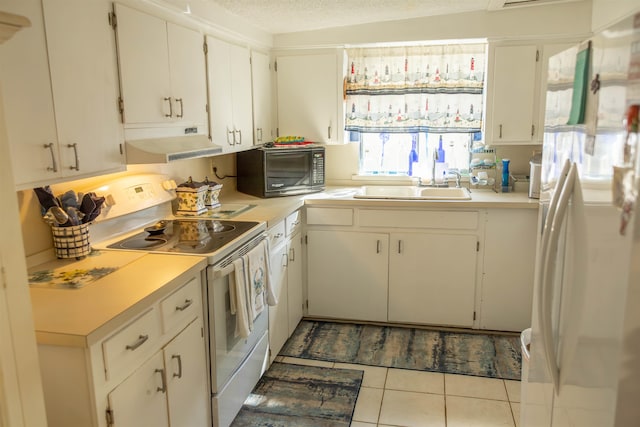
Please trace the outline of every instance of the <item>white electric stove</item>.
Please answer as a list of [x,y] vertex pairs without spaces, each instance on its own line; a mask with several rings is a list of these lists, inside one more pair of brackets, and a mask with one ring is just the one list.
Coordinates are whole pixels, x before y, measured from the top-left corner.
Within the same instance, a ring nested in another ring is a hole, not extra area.
[[[268,366],[268,315],[266,309],[256,317],[249,337],[242,338],[235,335],[236,315],[231,309],[229,286],[234,278],[233,260],[246,254],[265,239],[266,223],[256,221],[237,221],[230,219],[219,219],[222,211],[227,218],[234,213],[223,205],[214,211],[196,216],[177,216],[172,213],[172,203],[176,197],[176,183],[164,175],[144,174],[117,179],[101,187],[90,190],[106,198],[105,207],[91,227],[91,242],[94,249],[167,253],[179,256],[192,255],[207,256],[208,266],[203,274],[203,315],[207,348],[212,418],[214,427],[225,427],[230,425],[253,388]],[[234,206],[235,211],[246,210],[247,205]]]

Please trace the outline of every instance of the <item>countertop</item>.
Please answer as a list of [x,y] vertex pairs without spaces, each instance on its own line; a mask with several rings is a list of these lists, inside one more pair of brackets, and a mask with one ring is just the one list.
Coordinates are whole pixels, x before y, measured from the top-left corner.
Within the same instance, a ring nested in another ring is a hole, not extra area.
[[[105,265],[118,264],[118,269],[77,289],[65,289],[43,286],[30,287],[36,333],[37,343],[86,347],[104,338],[111,332],[142,312],[154,302],[168,294],[206,267],[206,258],[197,256],[178,256],[170,254],[145,254],[116,251],[104,251]],[[254,206],[234,216],[233,220],[264,221],[270,227],[278,223],[291,213],[306,205],[313,206],[327,205],[336,206],[429,209],[485,208],[538,209],[538,199],[529,199],[527,193],[498,193],[488,190],[471,190],[472,200],[423,200],[359,199],[353,197],[362,187],[330,186],[323,192],[305,195],[264,199],[237,192],[227,193],[219,200],[224,204],[248,204]],[[30,270],[66,268],[69,272],[87,265],[68,261],[56,260]],[[93,260],[91,265],[104,266],[99,262]]]
[[287,215],[304,206],[323,205],[359,207],[373,207],[426,209],[489,208],[514,209],[538,209],[538,200],[529,198],[527,193],[522,192],[502,193],[497,193],[491,190],[471,190],[471,200],[412,200],[390,199],[361,199],[352,197],[363,187],[355,186],[328,186],[325,191],[306,195],[279,197],[264,199],[237,192],[227,194],[220,198],[222,204],[228,203],[249,204],[256,206],[251,209],[243,212],[233,218],[237,220],[265,221],[269,227],[284,219]]
[[[152,305],[155,301],[169,294],[205,268],[207,264],[206,257],[194,256],[180,256],[164,254],[137,254],[115,271],[78,289],[67,289],[40,287],[30,287],[37,343],[42,344],[87,347],[101,340]],[[123,256],[121,251],[104,251],[105,262],[109,263],[109,257]],[[61,260],[59,264],[73,271],[75,263]],[[49,269],[56,265],[56,260],[46,265]],[[38,270],[39,266],[32,270]]]

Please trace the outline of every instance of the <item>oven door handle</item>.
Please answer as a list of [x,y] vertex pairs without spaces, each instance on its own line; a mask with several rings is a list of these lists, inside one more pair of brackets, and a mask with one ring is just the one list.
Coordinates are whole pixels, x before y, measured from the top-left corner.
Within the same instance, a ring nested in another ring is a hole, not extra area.
[[214,280],[218,278],[226,276],[232,273],[235,269],[233,263],[221,268],[214,268],[213,271],[213,278]]

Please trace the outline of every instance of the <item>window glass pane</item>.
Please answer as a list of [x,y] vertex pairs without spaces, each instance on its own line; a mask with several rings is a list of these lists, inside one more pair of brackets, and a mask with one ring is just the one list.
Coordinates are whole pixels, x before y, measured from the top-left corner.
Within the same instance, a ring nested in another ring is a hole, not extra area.
[[[359,133],[360,143],[360,165],[359,174],[364,175],[413,176],[432,177],[434,153],[439,147],[442,139],[442,148],[445,154],[443,164],[438,165],[438,169],[455,169],[464,174],[468,173],[469,165],[469,147],[474,134],[466,134],[447,133],[443,134],[411,133]],[[352,133],[350,138],[354,141],[356,133]]]

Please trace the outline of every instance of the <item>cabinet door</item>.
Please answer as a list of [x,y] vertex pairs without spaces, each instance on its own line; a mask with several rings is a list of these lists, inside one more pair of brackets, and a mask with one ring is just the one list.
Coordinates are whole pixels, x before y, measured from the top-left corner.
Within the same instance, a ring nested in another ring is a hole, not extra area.
[[271,285],[278,301],[277,305],[273,306],[269,306],[269,341],[271,352],[271,360],[273,360],[277,355],[289,336],[288,329],[288,300],[287,267],[288,257],[286,244],[282,244],[271,250],[270,260],[271,274]]
[[119,427],[139,427],[142,419],[144,425],[158,427],[169,426],[166,395],[166,373],[164,368],[162,352],[158,352],[111,392],[108,396],[109,406],[114,416],[115,425]]
[[166,22],[161,19],[116,3],[115,4],[118,23],[117,28],[119,61],[122,92],[125,110],[124,115],[124,121],[128,124],[147,124],[168,121],[170,113],[170,100],[171,94]]
[[278,136],[290,135],[303,136],[307,139],[316,142],[334,142],[339,141],[337,86],[337,78],[338,74],[336,53],[292,56],[282,56],[277,58],[277,96]]
[[501,46],[495,47],[493,64],[492,83],[488,89],[492,95],[492,101],[490,115],[487,119],[487,137],[490,142],[496,144],[530,144],[535,130],[533,115],[534,111],[537,68],[537,46],[533,45],[526,46]]
[[170,66],[172,102],[174,119],[187,125],[197,127],[200,134],[206,134],[207,130],[206,93],[206,71],[204,51],[203,47],[204,37],[197,31],[167,22],[168,43]]
[[113,30],[105,18],[111,10],[111,2],[103,0],[94,1],[76,0],[43,0],[43,5],[48,53],[58,137],[60,148],[62,176],[69,177],[117,170],[125,167],[119,147],[123,140],[123,131],[119,115],[116,52]]
[[204,426],[209,425],[208,418],[209,394],[207,388],[206,364],[204,339],[202,329],[202,320],[199,318],[194,321],[168,344],[164,349],[164,360],[167,378],[169,417],[171,426]]
[[272,94],[271,87],[271,72],[270,59],[269,55],[261,52],[251,51],[251,58],[252,80],[253,91],[254,145],[259,145],[273,140],[272,134],[271,111]]
[[301,235],[298,233],[292,237],[288,245],[288,266],[287,271],[288,293],[288,320],[289,326],[288,331],[290,336],[298,325],[303,316],[303,303],[304,305],[303,291],[302,247]]
[[229,54],[230,52],[229,62],[231,65],[231,78],[232,94],[233,126],[236,131],[236,144],[234,151],[250,148],[253,144],[252,96],[251,91],[251,62],[249,48],[236,45],[230,45]]
[[314,316],[375,321],[387,321],[388,245],[388,234],[313,230],[308,233],[307,263],[308,267],[308,314]]
[[489,209],[487,214],[485,247],[484,248],[484,265],[481,295],[480,322],[480,329],[510,331],[521,331],[531,326],[531,316],[536,244],[537,216],[537,209],[517,210]]
[[397,322],[472,327],[475,302],[475,287],[477,254],[476,250],[477,240],[475,236],[467,235],[393,233],[390,240],[389,271],[389,321]]
[[[60,176],[60,169],[55,121],[47,56],[41,1],[29,1],[2,1],[0,8],[4,11],[24,16],[30,20],[32,26],[16,34],[11,41],[0,46],[1,64],[0,68],[6,126],[12,161],[14,178],[16,186],[24,188],[23,184],[54,179]],[[54,172],[54,161],[57,168]]]
[[229,54],[230,44],[215,38],[206,36],[207,50],[208,76],[209,85],[210,125],[210,130],[212,142],[222,147],[224,152],[234,152],[233,115],[233,111],[231,107],[233,100],[232,88],[230,83],[232,70],[229,61],[230,52]]

